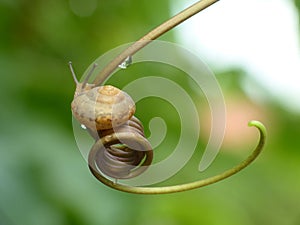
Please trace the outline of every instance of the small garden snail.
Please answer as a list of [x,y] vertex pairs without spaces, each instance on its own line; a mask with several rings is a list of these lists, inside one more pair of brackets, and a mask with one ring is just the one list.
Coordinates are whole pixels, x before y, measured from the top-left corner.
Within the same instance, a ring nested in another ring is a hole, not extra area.
[[76,89],[73,100],[71,104],[72,113],[76,120],[87,128],[88,132],[94,137],[95,143],[92,148],[89,155],[89,166],[100,171],[111,178],[120,179],[127,179],[137,176],[146,170],[151,163],[153,158],[153,151],[149,142],[145,137],[142,124],[137,118],[133,116],[135,112],[135,105],[133,100],[128,94],[111,85],[98,86],[86,83],[96,67],[95,63],[89,72],[83,83],[79,83],[72,67],[71,63],[69,63],[70,68],[76,85]]

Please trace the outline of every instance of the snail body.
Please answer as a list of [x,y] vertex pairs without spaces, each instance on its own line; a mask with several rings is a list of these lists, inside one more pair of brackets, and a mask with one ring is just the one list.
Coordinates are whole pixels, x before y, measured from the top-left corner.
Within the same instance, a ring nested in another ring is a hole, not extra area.
[[71,64],[69,65],[76,84],[76,89],[73,100],[71,104],[71,108],[73,115],[78,122],[85,126],[95,141],[88,158],[89,166],[93,166],[95,170],[100,170],[103,174],[116,179],[127,179],[137,176],[146,170],[151,163],[153,158],[153,151],[149,142],[145,137],[143,127],[141,123],[137,118],[133,116],[135,112],[135,104],[131,97],[125,92],[111,85],[97,86],[93,84],[88,84],[87,81],[95,69],[95,64],[83,82],[79,83],[77,80]]

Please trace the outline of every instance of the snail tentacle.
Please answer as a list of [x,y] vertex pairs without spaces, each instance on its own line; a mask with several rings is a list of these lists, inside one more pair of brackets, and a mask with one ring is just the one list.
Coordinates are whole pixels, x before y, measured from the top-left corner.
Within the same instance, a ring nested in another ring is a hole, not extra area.
[[252,163],[257,157],[261,152],[265,144],[266,138],[266,128],[261,122],[257,121],[250,121],[248,126],[254,126],[259,130],[260,136],[259,141],[255,149],[249,157],[245,160],[232,168],[227,170],[220,174],[201,180],[189,183],[171,186],[159,187],[138,187],[128,186],[118,183],[113,182],[105,177],[100,173],[89,163],[89,168],[94,176],[101,182],[106,185],[114,189],[125,192],[139,194],[163,194],[180,192],[194,189],[209,185],[215,183],[231,176],[237,173]]
[[69,63],[69,68],[71,72],[73,79],[76,85],[80,84],[79,83],[79,82],[74,71],[74,69],[72,65],[72,63],[70,60],[69,62],[68,65]]
[[88,81],[91,76],[98,65],[97,63],[94,63],[92,67],[88,73],[84,80],[81,88],[82,88],[83,91],[85,87],[88,83]]

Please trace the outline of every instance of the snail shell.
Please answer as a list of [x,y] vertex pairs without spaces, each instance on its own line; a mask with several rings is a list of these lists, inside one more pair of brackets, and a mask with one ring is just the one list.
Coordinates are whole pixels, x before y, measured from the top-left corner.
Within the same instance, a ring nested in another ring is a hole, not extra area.
[[110,129],[119,126],[123,124],[131,118],[135,112],[135,104],[131,97],[126,93],[115,87],[110,85],[101,86],[97,87],[93,87],[93,85],[86,85],[82,90],[82,86],[77,87],[77,91],[75,92],[74,99],[71,104],[71,108],[74,116],[80,123],[84,125],[88,128],[92,130],[101,130]]

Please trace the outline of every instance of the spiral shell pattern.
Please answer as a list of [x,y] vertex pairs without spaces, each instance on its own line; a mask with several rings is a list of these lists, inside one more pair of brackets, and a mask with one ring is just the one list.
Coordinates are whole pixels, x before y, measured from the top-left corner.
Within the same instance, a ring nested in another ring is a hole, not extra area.
[[110,85],[106,85],[93,88],[88,91],[82,92],[82,94],[77,94],[74,99],[71,105],[72,110],[73,114],[79,122],[92,130],[97,130],[110,129],[113,127],[119,126],[129,120],[135,112],[135,106],[134,102],[128,94],[113,86]]

